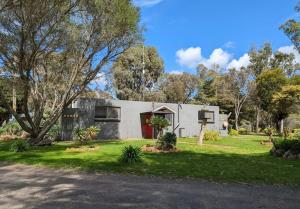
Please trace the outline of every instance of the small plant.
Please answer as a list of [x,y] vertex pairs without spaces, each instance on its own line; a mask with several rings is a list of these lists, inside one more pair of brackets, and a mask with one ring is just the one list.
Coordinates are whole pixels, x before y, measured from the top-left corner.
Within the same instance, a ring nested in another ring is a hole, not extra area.
[[213,141],[217,141],[219,138],[219,132],[217,131],[206,131],[204,135],[204,140]]
[[122,151],[121,158],[120,156],[120,161],[124,163],[131,164],[139,162],[143,161],[142,160],[142,154],[141,149],[140,147],[136,147],[131,145],[127,146],[125,146]]
[[85,133],[87,138],[90,140],[96,139],[97,134],[100,132],[100,129],[95,126],[91,126],[85,130],[87,132]]
[[24,152],[29,149],[30,146],[28,142],[24,140],[18,140],[14,142],[13,142],[10,147],[10,151],[15,152]]
[[176,147],[176,144],[177,138],[175,133],[167,132],[167,133],[163,135],[163,136],[158,139],[157,144],[158,147],[164,150],[166,149],[167,150],[172,149]]
[[0,132],[1,134],[14,135],[18,136],[19,135],[22,133],[22,129],[20,125],[16,122],[9,122],[5,124],[0,128]]
[[248,130],[245,128],[240,128],[238,131],[239,134],[242,135],[247,135],[248,134]]
[[157,138],[159,139],[161,137],[163,129],[169,126],[170,125],[168,120],[162,117],[157,116],[153,116],[151,119],[151,120],[150,124],[154,127],[157,128],[158,132]]
[[284,140],[280,139],[276,139],[274,140],[273,141],[273,145],[276,149],[280,149],[284,151],[288,151],[289,149],[292,153],[296,154],[300,154],[300,140],[294,139],[295,140],[287,139],[289,140],[285,139]]
[[238,131],[234,129],[230,129],[229,131],[229,135],[234,136],[238,136],[239,135]]
[[274,128],[266,128],[265,127],[264,132],[269,138],[269,141],[272,142],[273,140],[273,135],[275,131]]
[[83,144],[87,142],[86,133],[84,129],[82,128],[77,128],[74,130],[75,140],[76,140],[80,143]]

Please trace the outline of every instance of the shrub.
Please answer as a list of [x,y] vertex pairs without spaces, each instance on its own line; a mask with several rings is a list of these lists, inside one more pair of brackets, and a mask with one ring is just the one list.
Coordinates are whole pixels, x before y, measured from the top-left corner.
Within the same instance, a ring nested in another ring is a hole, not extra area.
[[206,131],[204,134],[204,140],[213,141],[217,141],[219,138],[219,132],[217,131]]
[[23,140],[18,140],[14,142],[13,142],[10,147],[10,151],[15,152],[23,152],[29,149],[29,143],[27,141]]
[[135,163],[143,161],[142,160],[142,155],[141,148],[139,147],[135,147],[131,145],[127,146],[125,146],[122,151],[122,153],[120,159],[121,162],[131,164]]
[[100,131],[100,129],[95,126],[91,126],[85,130],[87,132],[85,133],[87,138],[90,140],[91,140],[95,139],[97,135]]
[[245,128],[240,128],[238,131],[239,134],[242,135],[247,135],[248,134],[248,130]]
[[157,128],[158,132],[158,134],[157,138],[159,139],[161,136],[163,129],[169,126],[170,125],[168,120],[162,117],[157,116],[153,116],[151,119],[150,123],[153,127]]
[[158,139],[157,143],[159,148],[166,149],[172,149],[176,147],[177,138],[175,133],[167,132],[167,133],[163,135],[163,136]]
[[285,152],[289,150],[294,154],[300,154],[300,140],[289,140],[291,139],[285,140],[281,139],[277,139],[273,141],[273,145],[275,148],[276,149],[280,149],[285,151]]
[[49,136],[51,140],[58,140],[60,136],[61,131],[60,126],[59,124],[54,124],[56,125],[52,126],[52,128],[48,131],[47,136]]
[[229,131],[229,135],[234,136],[238,136],[239,135],[238,131],[234,129],[230,129]]
[[78,141],[80,143],[85,143],[87,142],[86,133],[84,129],[82,128],[77,128],[74,130],[75,140]]
[[272,136],[276,130],[273,128],[266,128],[262,131],[268,136]]
[[20,125],[16,122],[11,122],[4,124],[0,129],[0,134],[16,135],[20,135],[22,133],[22,129]]

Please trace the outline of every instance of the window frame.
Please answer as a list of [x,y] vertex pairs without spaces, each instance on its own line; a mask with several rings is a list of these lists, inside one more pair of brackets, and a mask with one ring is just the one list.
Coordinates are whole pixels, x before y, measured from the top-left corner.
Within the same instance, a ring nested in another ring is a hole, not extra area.
[[212,124],[216,123],[215,122],[215,111],[205,110],[199,110],[198,113],[198,123],[202,123],[203,121],[203,120],[199,118],[199,116],[201,113],[202,111],[204,115],[207,111],[207,113],[212,113],[213,117],[212,120],[207,120],[207,123]]
[[[104,105],[96,105],[94,109],[94,121],[99,122],[120,122],[121,120],[121,108],[120,106]],[[118,108],[119,112],[118,110],[118,118],[107,118],[108,114],[108,109],[110,108]],[[98,108],[106,108],[106,118],[102,118],[96,117],[96,109]]]

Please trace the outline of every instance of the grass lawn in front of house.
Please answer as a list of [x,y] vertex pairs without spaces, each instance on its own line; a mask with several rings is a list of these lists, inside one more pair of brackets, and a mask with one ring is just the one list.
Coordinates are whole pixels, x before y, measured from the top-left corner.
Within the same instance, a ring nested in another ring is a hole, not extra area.
[[248,136],[227,137],[216,141],[205,141],[204,146],[197,146],[195,138],[188,138],[178,139],[177,145],[181,152],[175,153],[143,153],[143,163],[131,165],[123,164],[119,162],[119,157],[124,146],[129,145],[142,146],[146,144],[153,144],[153,140],[115,141],[107,141],[89,142],[98,148],[91,150],[78,152],[67,149],[74,146],[74,142],[58,142],[50,147],[33,147],[29,151],[22,153],[14,153],[9,151],[9,147],[12,142],[0,142],[0,161],[4,161],[16,163],[21,163],[33,165],[40,165],[58,168],[74,168],[90,172],[106,172],[121,173],[141,175],[149,175],[184,178],[187,177],[226,182],[252,182],[272,184],[300,185],[300,160],[286,160],[274,157],[269,154],[270,146],[261,145],[259,141],[267,139],[262,136]]

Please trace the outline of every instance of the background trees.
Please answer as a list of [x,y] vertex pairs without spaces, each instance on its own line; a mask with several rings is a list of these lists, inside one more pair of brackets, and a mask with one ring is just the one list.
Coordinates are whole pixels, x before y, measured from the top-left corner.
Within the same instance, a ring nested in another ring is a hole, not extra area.
[[163,61],[158,54],[157,50],[153,47],[144,47],[140,45],[129,49],[123,54],[119,56],[115,63],[113,65],[111,69],[113,86],[115,90],[116,96],[118,99],[129,100],[149,100],[146,98],[151,98],[155,92],[154,91],[154,87],[159,77],[163,74],[164,68]]
[[[104,67],[125,50],[135,43],[140,36],[138,24],[139,20],[139,11],[127,0],[114,0],[110,1],[102,0],[81,1],[55,0],[51,1],[35,0],[23,1],[19,0],[13,1],[0,1],[0,61],[3,72],[0,77],[11,79],[17,79],[22,88],[22,97],[24,101],[22,108],[26,121],[22,120],[12,107],[4,92],[0,88],[0,97],[7,109],[12,113],[23,129],[31,135],[30,144],[38,144],[42,141],[43,137],[60,116],[64,108],[68,106],[88,85]],[[48,114],[45,118],[45,110]]]

